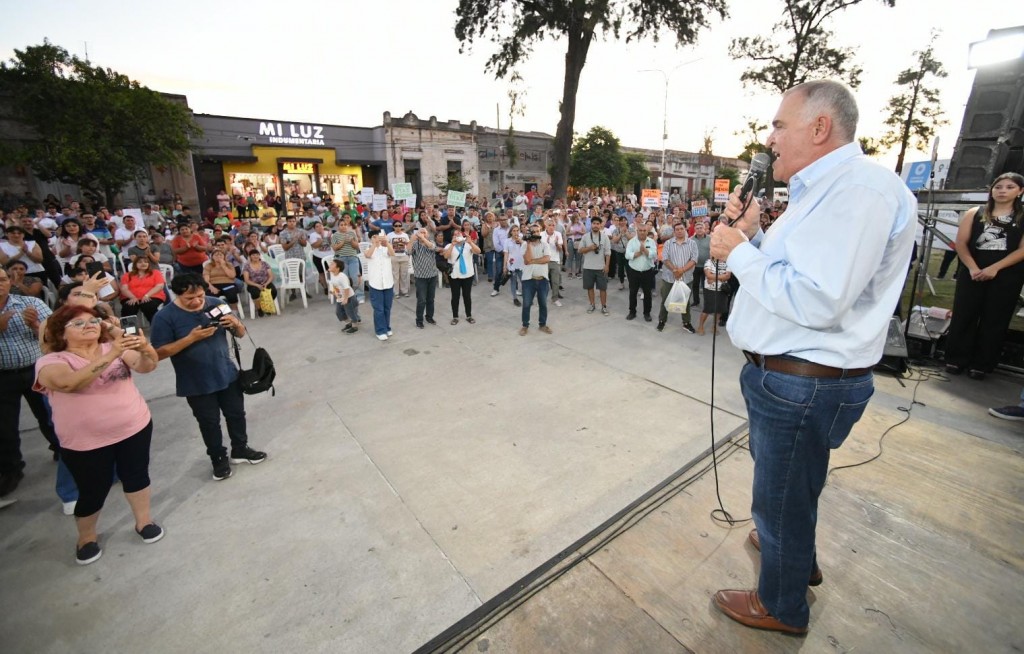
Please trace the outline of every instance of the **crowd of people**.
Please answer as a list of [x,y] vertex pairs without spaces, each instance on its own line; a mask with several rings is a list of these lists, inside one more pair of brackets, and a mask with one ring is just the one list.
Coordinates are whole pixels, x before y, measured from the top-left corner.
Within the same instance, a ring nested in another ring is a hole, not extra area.
[[[374,337],[384,342],[394,335],[393,299],[415,295],[415,329],[435,324],[438,288],[450,293],[451,325],[475,324],[473,294],[478,287],[496,298],[506,293],[517,316],[519,334],[552,333],[551,316],[569,293],[586,300],[586,313],[609,316],[609,286],[626,294],[626,320],[657,321],[657,332],[667,328],[670,312],[681,313],[681,330],[698,336],[725,324],[738,284],[725,259],[710,257],[711,231],[725,217],[692,215],[688,201],[673,193],[668,207],[642,207],[633,195],[582,189],[563,202],[534,189],[496,193],[488,200],[470,197],[467,207],[450,206],[432,197],[414,209],[391,199],[383,209],[312,195],[283,203],[272,197],[259,202],[229,197],[196,218],[187,206],[146,204],[138,215],[99,207],[89,213],[76,201],[31,209],[23,203],[6,211],[0,245],[0,331],[3,335],[0,399],[0,496],[11,494],[23,477],[17,422],[24,397],[58,461],[57,490],[65,511],[78,519],[77,561],[88,564],[101,556],[96,534],[98,515],[114,480],[119,480],[134,514],[137,532],[147,544],[159,540],[164,532],[149,516],[148,452],[154,426],[131,376],[153,370],[161,359],[172,359],[179,397],[185,397],[199,426],[216,481],[230,477],[233,464],[259,464],[267,455],[250,447],[237,368],[229,360],[227,335],[244,336],[242,298],[248,297],[259,317],[276,311],[282,273],[296,265],[305,270],[307,286],[288,289],[290,299],[320,286],[329,297],[346,336],[360,332],[363,313],[372,317]],[[971,334],[991,331],[995,322],[978,318],[991,304],[982,300],[994,277],[1015,288],[999,293],[1001,330],[1020,286],[1022,178],[1010,175],[994,181],[989,204],[965,217],[958,291],[947,369],[980,378],[994,366],[992,341]],[[89,421],[89,395],[106,393],[125,405],[122,423],[105,430]],[[758,227],[766,231],[787,208],[784,202],[761,202]],[[150,323],[150,340],[140,331],[126,331],[120,319],[134,316]],[[669,307],[668,299],[682,289],[683,309]],[[227,424],[231,455],[223,443],[221,416]],[[1010,238],[991,239],[996,223]],[[690,308],[700,308],[695,325]],[[212,315],[222,304],[231,310]]]

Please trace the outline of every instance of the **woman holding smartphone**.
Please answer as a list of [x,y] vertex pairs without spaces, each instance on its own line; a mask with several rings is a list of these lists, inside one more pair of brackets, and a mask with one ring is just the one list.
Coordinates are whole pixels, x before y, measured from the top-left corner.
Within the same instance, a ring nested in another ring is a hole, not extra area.
[[64,305],[46,321],[46,338],[53,350],[37,360],[34,390],[44,393],[50,402],[55,430],[60,436],[61,457],[75,479],[80,494],[74,510],[78,534],[75,559],[79,565],[91,564],[103,555],[97,537],[98,519],[116,472],[134,517],[136,534],[147,544],[162,539],[164,532],[150,517],[150,482],[148,470],[152,425],[149,409],[134,383],[131,372],[148,373],[157,367],[158,355],[142,334],[111,337],[100,314],[87,306]]

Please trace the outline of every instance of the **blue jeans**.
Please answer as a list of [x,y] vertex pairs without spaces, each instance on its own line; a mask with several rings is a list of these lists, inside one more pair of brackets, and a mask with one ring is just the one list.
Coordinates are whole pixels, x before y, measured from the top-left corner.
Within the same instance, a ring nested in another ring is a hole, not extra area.
[[[493,274],[493,291],[500,291],[500,280],[503,274],[504,266],[504,252],[492,251],[492,255],[494,259],[493,267],[494,265]],[[489,276],[491,272],[489,269]]]
[[381,290],[370,286],[370,300],[373,310],[375,335],[381,336],[392,330],[390,322],[394,293],[394,288],[389,288]]
[[516,292],[522,285],[522,270],[513,270],[509,272],[510,276],[509,285],[510,291],[513,299],[516,299]]
[[344,256],[339,258],[344,264],[344,272],[348,277],[357,299],[363,299],[364,295],[364,291],[363,284],[359,283],[359,277],[361,273],[359,258],[355,256]]
[[503,254],[492,250],[485,253],[485,265],[488,278],[493,280],[495,277],[501,273],[503,266]]
[[340,300],[335,303],[335,311],[337,319],[342,322],[359,322],[358,307],[358,302],[355,295],[351,295],[346,303],[342,303]]
[[751,512],[759,535],[761,548],[761,569],[758,587],[759,598],[772,615],[787,625],[803,627],[809,623],[809,608],[806,598],[808,581],[815,563],[815,534],[818,499],[825,482],[831,449],[838,449],[862,415],[874,390],[872,374],[844,379],[828,379],[797,376],[769,371],[747,362],[741,373],[741,390],[746,403],[750,430],[750,450],[754,465]]
[[536,297],[539,307],[538,324],[541,328],[546,325],[547,317],[547,298],[549,290],[549,281],[545,279],[541,280],[528,279],[523,281],[522,323],[523,327],[529,327],[531,310],[534,297]]

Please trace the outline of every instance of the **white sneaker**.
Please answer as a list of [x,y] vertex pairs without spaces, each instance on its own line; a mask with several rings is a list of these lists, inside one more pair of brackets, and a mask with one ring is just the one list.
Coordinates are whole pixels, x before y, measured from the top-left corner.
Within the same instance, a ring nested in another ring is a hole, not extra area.
[[63,502],[62,505],[63,514],[68,516],[73,515],[76,507],[77,501],[73,501],[69,502]]
[[393,331],[389,330],[387,333],[388,338],[389,337],[393,335]]
[[383,334],[379,335],[377,335],[378,340],[383,341],[384,341],[388,340],[388,336]]
[[516,295],[521,297],[523,295],[521,290],[518,290],[516,293]]
[[553,304],[557,307],[562,307],[562,303],[560,300],[556,300]]
[[495,290],[492,290],[492,291],[490,294],[491,298],[492,297],[499,295],[499,291]]

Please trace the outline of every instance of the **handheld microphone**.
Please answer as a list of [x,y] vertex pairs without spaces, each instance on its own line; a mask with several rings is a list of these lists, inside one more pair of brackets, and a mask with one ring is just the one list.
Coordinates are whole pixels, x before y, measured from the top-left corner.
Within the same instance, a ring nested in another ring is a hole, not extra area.
[[744,205],[744,209],[737,218],[730,221],[728,224],[731,228],[739,218],[745,211],[748,205],[748,199],[752,191],[760,186],[760,182],[761,178],[771,164],[772,159],[770,155],[766,153],[756,153],[751,160],[747,176],[741,189],[739,199]]

